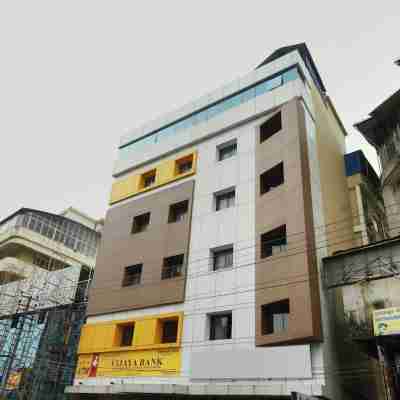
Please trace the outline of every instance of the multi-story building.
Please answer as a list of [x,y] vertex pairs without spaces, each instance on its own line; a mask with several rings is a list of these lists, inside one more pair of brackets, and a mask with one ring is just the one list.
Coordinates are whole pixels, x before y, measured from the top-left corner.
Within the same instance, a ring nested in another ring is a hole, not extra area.
[[75,398],[88,398],[133,393],[197,395],[267,395],[288,398],[292,392],[317,395],[337,400],[342,398],[337,382],[340,377],[331,338],[331,322],[320,287],[321,257],[354,245],[352,216],[344,162],[346,132],[327,93],[319,73],[305,43],[278,49],[250,73],[122,137],[113,175],[114,182],[88,305],[88,318],[80,340],[78,365],[74,385],[66,390]]
[[91,218],[71,208],[58,215],[31,209],[22,208],[0,222],[0,397],[4,398],[55,399],[61,399],[66,385],[71,383],[76,363],[76,353],[80,332],[85,316],[87,288],[92,276],[102,223]]
[[382,169],[381,182],[389,228],[389,236],[393,237],[399,235],[400,231],[400,89],[374,109],[370,114],[368,118],[354,125],[377,151]]
[[353,226],[355,245],[359,246],[382,240],[386,238],[388,229],[387,227],[385,209],[382,196],[380,182],[379,178],[361,150],[358,150],[345,155],[345,164],[349,194],[353,219]]
[[343,251],[324,259],[324,284],[329,300],[329,314],[336,317],[334,333],[338,363],[338,367],[343,373],[341,383],[343,389],[355,399],[380,400],[399,399],[400,393],[400,241],[397,237]]

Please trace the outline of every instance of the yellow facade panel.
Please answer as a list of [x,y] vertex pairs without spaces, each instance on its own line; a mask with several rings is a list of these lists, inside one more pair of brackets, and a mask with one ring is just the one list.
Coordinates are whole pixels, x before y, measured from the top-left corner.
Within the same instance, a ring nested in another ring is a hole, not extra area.
[[112,324],[103,324],[101,325],[84,325],[82,329],[78,352],[81,353],[91,353],[101,351],[112,348],[114,342],[114,338],[116,333],[116,326]]
[[[132,376],[143,375],[148,376],[171,375],[177,375],[180,370],[181,361],[180,346],[180,339],[182,335],[183,313],[168,313],[166,314],[145,316],[137,319],[85,325],[82,329],[78,352],[79,356],[76,374],[77,378],[100,376]],[[162,322],[168,320],[174,320],[178,321],[177,340],[173,343],[162,343]],[[133,345],[121,347],[121,327],[134,324]]]
[[146,319],[135,322],[135,326],[134,345],[141,346],[145,346],[154,344],[154,339],[156,332],[157,323],[157,319]]
[[111,196],[110,203],[114,203],[129,197],[129,193],[137,192],[139,187],[139,176],[135,175],[130,175],[125,178],[121,180],[115,182],[112,186]]
[[[140,174],[132,174],[124,178],[113,183],[110,198],[110,204],[112,204],[141,193],[149,191],[172,182],[192,175],[196,173],[197,156],[197,152],[191,152],[174,158],[165,160],[154,167]],[[177,167],[177,162],[184,159],[188,159],[191,160],[191,168],[180,174]],[[144,179],[147,174],[152,174],[155,170],[155,182],[151,186],[145,187],[144,184]]]

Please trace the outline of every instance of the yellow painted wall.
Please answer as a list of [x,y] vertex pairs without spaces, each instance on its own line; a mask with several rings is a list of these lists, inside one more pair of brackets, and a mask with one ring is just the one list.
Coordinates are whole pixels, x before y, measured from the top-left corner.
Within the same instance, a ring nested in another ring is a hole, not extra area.
[[[167,314],[153,315],[135,319],[112,321],[108,323],[85,324],[82,329],[78,351],[78,354],[96,353],[111,352],[120,350],[121,348],[118,344],[118,327],[126,324],[134,323],[135,325],[133,342],[132,346],[123,347],[123,349],[131,350],[154,349],[160,349],[180,346],[183,317],[183,313],[171,313]],[[160,343],[159,323],[166,319],[178,319],[178,330],[177,341],[174,343]]]
[[[164,160],[155,166],[149,168],[141,173],[134,173],[114,182],[112,186],[110,204],[112,204],[135,195],[154,189],[169,183],[189,176],[195,174],[196,170],[197,152],[187,152],[171,159]],[[176,167],[178,161],[183,158],[189,157],[189,155],[193,157],[192,169],[189,171],[182,174],[179,174]],[[142,182],[142,176],[152,170],[156,170],[156,180],[154,185],[143,189]]]
[[[183,313],[170,313],[166,314],[154,315],[128,320],[123,320],[94,324],[86,324],[82,329],[78,352],[79,356],[76,377],[81,378],[88,377],[95,356],[97,367],[95,376],[128,376],[141,375],[152,376],[178,374],[180,370],[181,360],[180,348],[182,335]],[[160,343],[160,327],[163,320],[178,319],[178,326],[177,339],[175,343]],[[133,342],[132,346],[119,347],[120,337],[120,326],[135,323]]]

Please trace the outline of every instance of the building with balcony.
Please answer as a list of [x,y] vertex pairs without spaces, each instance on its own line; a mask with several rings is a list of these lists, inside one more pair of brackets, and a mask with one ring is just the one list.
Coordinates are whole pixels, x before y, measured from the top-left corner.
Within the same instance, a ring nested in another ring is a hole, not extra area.
[[324,284],[329,312],[334,318],[334,337],[338,366],[338,370],[342,371],[340,384],[344,391],[355,399],[382,400],[400,398],[400,238],[393,238],[343,251],[324,259]]
[[102,223],[91,218],[72,208],[68,209],[59,215],[32,209],[22,208],[0,222],[0,397],[13,398],[22,393],[30,399],[46,399],[53,394],[63,395],[64,387],[71,382],[76,362],[75,355],[81,329],[85,316],[87,291],[93,272]]
[[355,240],[344,159],[346,132],[327,93],[321,77],[305,43],[277,49],[253,71],[173,112],[134,130],[122,137],[113,173],[114,180],[93,284],[90,291],[87,322],[84,326],[78,351],[79,358],[74,385],[66,389],[72,398],[117,398],[131,394],[137,397],[145,395],[216,396],[244,395],[288,399],[293,391],[337,400],[345,397],[338,391],[336,358],[331,335],[331,323],[320,281],[321,259],[335,251],[354,246]]
[[399,235],[400,231],[400,90],[399,90],[371,111],[368,118],[354,125],[367,140],[370,144],[374,146],[378,154],[382,170],[381,181],[389,228],[389,235],[392,237]]

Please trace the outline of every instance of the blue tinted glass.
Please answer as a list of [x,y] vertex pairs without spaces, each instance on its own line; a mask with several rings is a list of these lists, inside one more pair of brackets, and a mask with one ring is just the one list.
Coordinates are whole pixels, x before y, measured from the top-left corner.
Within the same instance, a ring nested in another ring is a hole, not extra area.
[[219,114],[220,113],[220,109],[219,104],[216,104],[208,109],[208,118],[210,119]]
[[261,95],[274,89],[285,83],[299,78],[299,74],[296,68],[292,68],[281,75],[259,84],[255,87],[248,89],[241,93],[225,100],[189,117],[145,138],[139,140],[119,150],[119,157],[126,160],[133,153],[147,150],[151,145],[175,136],[177,132],[183,131],[188,129],[192,126],[206,121],[226,111],[250,100],[257,96]]
[[174,123],[175,127],[175,130],[178,131],[185,129],[186,129],[185,120],[181,120],[183,121],[177,122],[175,125]]
[[168,134],[166,130],[167,129],[163,129],[158,132],[157,133],[158,137],[157,138],[157,142],[163,141],[167,136]]
[[240,94],[241,98],[241,102],[244,103],[254,98],[255,96],[255,89],[254,87],[245,91]]
[[172,125],[168,127],[163,129],[159,132],[160,140],[160,141],[165,140],[175,135],[176,129],[175,130],[175,125]]
[[216,105],[217,113],[217,114],[221,114],[222,113],[227,109],[227,105],[226,100],[224,101],[222,101]]
[[224,101],[224,106],[225,110],[231,109],[231,108],[235,107],[235,104],[234,97],[230,98],[229,98]]
[[296,68],[294,68],[287,71],[283,74],[283,79],[284,83],[291,81],[292,81],[298,78],[299,76],[298,72]]
[[268,82],[264,82],[260,84],[258,84],[255,88],[255,95],[258,96],[263,94],[269,91],[270,90],[268,84]]
[[280,86],[282,83],[282,75],[280,75],[268,81],[269,85],[271,89],[271,90],[275,88]]
[[240,95],[236,95],[229,99],[230,101],[231,107],[236,107],[240,105],[241,103],[241,95],[239,94]]
[[256,86],[256,96],[258,96],[274,89],[282,84],[282,77],[281,75],[274,78],[264,82]]
[[205,110],[200,112],[199,112],[194,115],[193,116],[193,125],[196,125],[203,122],[207,120],[207,111]]
[[190,117],[188,118],[184,118],[186,119],[182,121],[183,123],[182,129],[189,129],[192,125],[192,118]]
[[147,145],[155,144],[157,139],[157,135],[155,134],[153,134],[140,140],[134,143],[137,147],[143,148],[149,146]]

